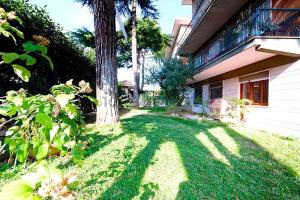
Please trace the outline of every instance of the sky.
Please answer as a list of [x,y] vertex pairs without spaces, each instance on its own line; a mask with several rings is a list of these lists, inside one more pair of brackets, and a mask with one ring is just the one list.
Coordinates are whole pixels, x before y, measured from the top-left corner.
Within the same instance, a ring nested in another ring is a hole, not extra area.
[[[90,11],[87,7],[82,7],[82,5],[71,0],[30,0],[29,2],[37,5],[42,7],[46,6],[46,10],[47,10],[51,18],[57,23],[61,25],[66,32],[73,31],[79,28],[86,27],[90,30],[94,30],[93,17]],[[171,34],[175,19],[178,18],[191,18],[192,13],[191,6],[185,6],[181,4],[181,0],[156,0],[155,4],[160,13],[159,23],[161,27],[163,32],[167,34]],[[133,82],[133,74],[132,69],[122,68],[118,70],[118,81],[128,80]],[[154,89],[152,85],[147,89],[151,90]]]
[[[75,3],[74,0],[30,0],[30,2],[38,5],[39,6],[47,6],[46,9],[49,13],[49,14],[55,22],[59,24],[63,27],[65,31],[72,31],[83,26],[88,28],[89,30],[93,30],[93,17],[88,8],[82,7],[79,3]],[[191,18],[191,6],[185,6],[181,4],[181,0],[157,0],[155,3],[160,13],[160,17],[159,22],[163,32],[167,34],[171,34],[175,18]]]

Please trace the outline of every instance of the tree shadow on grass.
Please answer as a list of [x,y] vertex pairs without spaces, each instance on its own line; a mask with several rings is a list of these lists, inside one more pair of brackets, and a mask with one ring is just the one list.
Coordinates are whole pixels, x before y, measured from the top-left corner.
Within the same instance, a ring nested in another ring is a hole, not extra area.
[[[300,184],[295,172],[287,166],[277,161],[264,148],[253,141],[234,130],[220,123],[210,122],[199,122],[164,116],[141,115],[122,120],[122,128],[124,134],[133,134],[139,137],[145,137],[148,142],[147,146],[139,152],[135,158],[130,162],[121,164],[126,166],[125,170],[120,171],[115,181],[102,195],[100,199],[116,199],[129,200],[139,195],[139,190],[142,185],[143,178],[147,169],[151,163],[156,151],[160,148],[160,145],[168,141],[175,143],[186,171],[188,180],[180,184],[176,199],[295,199],[299,198],[300,192]],[[227,135],[237,147],[238,153],[232,152],[232,150],[224,145],[220,134]],[[146,195],[143,199],[153,198],[155,190],[150,195]],[[111,163],[110,170],[113,170],[115,163]]]

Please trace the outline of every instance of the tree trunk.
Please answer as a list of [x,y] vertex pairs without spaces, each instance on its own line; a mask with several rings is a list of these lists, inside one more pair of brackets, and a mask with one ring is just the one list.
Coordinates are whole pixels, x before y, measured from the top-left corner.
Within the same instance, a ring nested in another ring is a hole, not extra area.
[[96,90],[97,98],[100,102],[100,106],[97,106],[97,111],[96,124],[108,124],[117,123],[119,119],[118,105],[117,86],[117,74],[116,61],[115,38],[115,1],[109,0],[94,0],[94,22],[95,30],[96,62]]
[[137,12],[136,10],[137,4],[136,0],[133,0],[132,3],[132,11],[131,9],[132,15],[132,65],[134,76],[134,104],[137,108],[139,105],[139,88],[140,70],[138,65],[137,46]]
[[144,87],[145,81],[145,52],[142,52],[141,55],[142,62],[141,67],[141,75],[142,73],[141,82],[141,90],[142,92]]

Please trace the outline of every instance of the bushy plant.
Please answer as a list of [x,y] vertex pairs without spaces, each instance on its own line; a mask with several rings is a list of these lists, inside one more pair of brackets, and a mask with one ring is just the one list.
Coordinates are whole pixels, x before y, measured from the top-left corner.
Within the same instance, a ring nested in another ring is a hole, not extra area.
[[226,112],[229,117],[233,119],[241,118],[241,120],[244,120],[244,114],[248,112],[249,112],[249,108],[246,106],[251,104],[251,101],[247,99],[242,99],[236,98],[231,100],[230,101],[228,107],[226,108]]
[[148,82],[154,84],[159,84],[161,88],[163,93],[164,93],[168,104],[174,104],[181,105],[181,104],[185,97],[185,93],[187,89],[187,80],[192,77],[194,70],[193,65],[189,63],[185,64],[180,59],[174,58],[165,58],[158,61],[159,65],[153,67],[148,78]]
[[6,132],[5,144],[7,145],[10,155],[15,157],[16,161],[25,162],[28,157],[31,157],[40,160],[49,155],[58,153],[64,155],[71,150],[73,161],[80,164],[83,158],[83,145],[80,141],[80,136],[83,130],[84,123],[82,113],[78,105],[80,98],[87,98],[95,103],[98,103],[94,98],[84,95],[86,93],[92,93],[89,83],[81,81],[78,86],[73,85],[72,79],[64,84],[56,85],[51,88],[51,94],[45,95],[29,95],[26,91],[22,89],[18,91],[9,91],[4,99],[1,99],[0,111],[0,115],[11,118],[0,125],[0,128],[9,122],[14,122],[13,126]]

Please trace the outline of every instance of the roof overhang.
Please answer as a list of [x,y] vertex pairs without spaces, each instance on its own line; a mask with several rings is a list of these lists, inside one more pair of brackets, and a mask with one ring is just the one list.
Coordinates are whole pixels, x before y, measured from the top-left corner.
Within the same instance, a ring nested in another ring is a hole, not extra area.
[[187,83],[190,84],[206,80],[208,79],[237,69],[243,67],[278,55],[292,57],[300,57],[300,39],[298,38],[281,39],[267,38],[255,38],[240,46],[236,48],[219,58],[210,63],[205,66],[194,75],[193,78],[188,80]]
[[188,37],[180,48],[180,52],[184,54],[194,53],[207,41],[231,18],[249,1],[247,0],[240,0],[236,1],[228,0],[215,0],[211,6],[198,20],[194,25],[193,23],[193,28],[191,32]]

